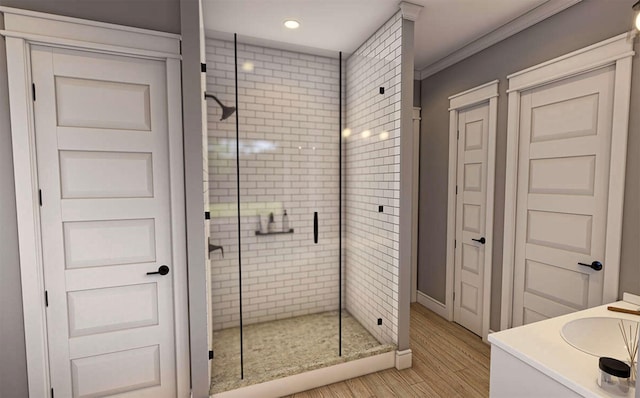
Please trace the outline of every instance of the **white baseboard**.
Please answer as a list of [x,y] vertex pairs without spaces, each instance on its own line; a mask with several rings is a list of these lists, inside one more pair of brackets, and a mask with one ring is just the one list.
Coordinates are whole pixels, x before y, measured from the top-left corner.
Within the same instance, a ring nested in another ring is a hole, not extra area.
[[400,370],[407,369],[412,367],[412,350],[410,349],[400,351],[396,351],[395,361],[395,365],[396,369]]
[[444,318],[449,320],[448,311],[446,305],[419,291],[417,293],[417,302],[432,311]]
[[270,381],[212,395],[211,398],[244,398],[248,397],[275,398],[285,396],[338,382],[391,368],[396,367],[396,350],[385,353],[306,372],[301,374],[286,377]]

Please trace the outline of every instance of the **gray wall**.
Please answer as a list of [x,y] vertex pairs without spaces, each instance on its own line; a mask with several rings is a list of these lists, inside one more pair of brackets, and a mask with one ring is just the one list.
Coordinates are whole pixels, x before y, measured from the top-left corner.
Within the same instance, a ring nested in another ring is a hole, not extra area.
[[[449,96],[496,79],[500,79],[499,89],[495,200],[491,313],[491,329],[499,330],[502,256],[507,125],[507,75],[625,32],[631,25],[631,7],[635,0],[584,0],[578,4],[422,81],[421,91],[422,123],[421,131],[419,269],[419,290],[444,303],[445,297],[445,269],[447,213]],[[640,154],[640,113],[636,111],[640,105],[640,64],[637,55],[634,59],[627,166],[620,282],[620,296],[624,291],[640,294],[640,241],[640,222],[639,199],[640,174],[638,158]],[[636,53],[640,50],[636,43]]]
[[[0,398],[26,398],[28,394],[20,278],[13,174],[6,66],[5,43],[4,38],[0,38],[0,304]],[[112,23],[176,33],[180,33],[180,13],[179,0],[42,0],[38,1],[22,0],[0,0],[0,5]],[[150,4],[153,8],[153,12],[149,12]]]

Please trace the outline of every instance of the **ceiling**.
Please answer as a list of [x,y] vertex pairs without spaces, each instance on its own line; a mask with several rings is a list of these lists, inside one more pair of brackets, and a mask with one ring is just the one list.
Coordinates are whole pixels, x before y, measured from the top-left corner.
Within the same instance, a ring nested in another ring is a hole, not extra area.
[[[351,53],[399,9],[400,0],[203,0],[204,25],[209,34],[236,33],[245,41],[284,48],[315,49],[336,52]],[[548,0],[408,0],[424,7],[416,23],[415,46],[416,50],[415,69],[421,70],[473,41],[535,8]],[[296,19],[302,24],[298,30],[287,30],[283,25],[284,19]]]

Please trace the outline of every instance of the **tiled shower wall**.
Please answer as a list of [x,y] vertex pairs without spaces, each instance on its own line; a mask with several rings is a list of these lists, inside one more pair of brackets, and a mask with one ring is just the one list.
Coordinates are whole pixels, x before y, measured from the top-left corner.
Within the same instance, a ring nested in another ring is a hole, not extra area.
[[[400,173],[400,106],[402,17],[400,12],[389,20],[348,59],[346,65],[346,125],[348,129],[346,141],[346,309],[382,343],[397,343],[398,295],[398,252]],[[382,318],[382,326],[377,325],[378,318]],[[384,95],[379,91],[384,87]]]
[[[224,121],[220,121],[221,110],[213,100],[208,100],[208,120],[211,228],[211,244],[224,246],[224,259],[219,251],[212,253],[212,307],[214,330],[237,326],[239,321],[239,253],[242,258],[243,321],[248,324],[338,309],[339,290],[338,241],[339,64],[337,59],[321,57],[248,45],[238,44],[239,89],[241,233],[242,253],[238,251],[235,115]],[[207,58],[207,92],[215,95],[226,105],[235,106],[235,88],[233,43],[210,38],[206,42]],[[255,232],[259,227],[259,216],[266,220],[269,213],[274,213],[277,231],[282,230],[282,213],[286,209],[293,234],[257,236]],[[313,214],[319,212],[319,243],[313,243]]]

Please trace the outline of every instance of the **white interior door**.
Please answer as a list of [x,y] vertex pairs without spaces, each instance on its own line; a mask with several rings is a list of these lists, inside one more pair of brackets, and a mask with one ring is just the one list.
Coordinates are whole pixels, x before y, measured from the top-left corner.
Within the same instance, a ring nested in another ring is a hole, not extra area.
[[[174,336],[172,240],[171,234],[167,110],[167,72],[164,62],[69,50],[34,47],[31,55],[33,79],[36,88],[35,115],[38,180],[42,195],[41,224],[45,286],[48,298],[47,326],[51,385],[57,397],[98,397],[116,395],[123,397],[176,397],[175,340]],[[169,274],[154,273],[162,266],[166,266]]]
[[489,133],[489,102],[458,111],[458,148],[457,165],[456,234],[454,274],[454,321],[478,335],[482,335],[483,297],[485,243],[487,185],[488,141]]
[[522,93],[520,108],[520,138],[517,191],[513,311],[513,327],[602,304],[603,282],[607,264],[599,271],[596,262],[604,262],[611,149],[613,98],[615,71],[612,66],[543,86]]

